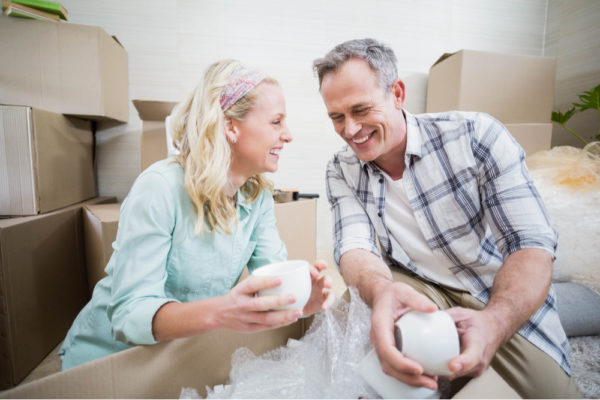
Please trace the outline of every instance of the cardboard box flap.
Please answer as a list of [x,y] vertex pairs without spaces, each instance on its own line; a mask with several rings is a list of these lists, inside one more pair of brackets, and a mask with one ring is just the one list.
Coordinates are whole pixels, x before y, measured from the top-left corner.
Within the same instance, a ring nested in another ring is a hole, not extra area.
[[117,43],[124,49],[124,47],[117,37],[115,35],[111,35],[112,39]]
[[444,53],[433,63],[432,67],[438,64],[444,60],[458,53],[459,52],[453,52],[449,53]]
[[247,347],[257,355],[286,344],[289,338],[299,339],[305,332],[308,322],[302,319],[286,327],[249,334],[225,330],[217,330],[190,338],[173,340],[149,346],[139,346],[31,382],[0,393],[0,398],[179,398],[182,387],[194,387],[201,396],[206,396],[206,386],[212,387],[218,384],[226,384],[231,366],[231,356],[238,347]]
[[148,100],[144,100],[134,99],[132,101],[137,110],[139,114],[140,119],[144,121],[164,121],[166,117],[170,114],[175,105],[179,103],[175,102],[161,101]]

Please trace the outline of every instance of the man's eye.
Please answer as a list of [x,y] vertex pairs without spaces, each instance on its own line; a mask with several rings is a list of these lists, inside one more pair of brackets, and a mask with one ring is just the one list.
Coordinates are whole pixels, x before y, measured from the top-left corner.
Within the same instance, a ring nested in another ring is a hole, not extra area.
[[337,122],[341,122],[343,120],[343,116],[339,115],[341,116],[333,116],[331,117],[332,121]]
[[354,112],[359,115],[363,115],[367,113],[369,109],[367,108],[363,108],[365,109],[359,109]]

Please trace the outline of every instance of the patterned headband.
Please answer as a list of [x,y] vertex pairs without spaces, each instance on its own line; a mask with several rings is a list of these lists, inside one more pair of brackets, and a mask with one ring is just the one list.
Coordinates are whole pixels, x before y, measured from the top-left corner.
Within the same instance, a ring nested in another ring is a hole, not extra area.
[[235,104],[240,99],[248,93],[252,89],[258,85],[266,76],[259,70],[247,68],[242,65],[238,65],[229,77],[222,94],[220,98],[220,104],[223,111],[225,111]]

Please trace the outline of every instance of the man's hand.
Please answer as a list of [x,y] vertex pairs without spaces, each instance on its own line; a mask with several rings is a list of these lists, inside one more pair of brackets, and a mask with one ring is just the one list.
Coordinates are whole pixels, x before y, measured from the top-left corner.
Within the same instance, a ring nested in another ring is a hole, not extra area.
[[413,386],[421,386],[436,390],[437,386],[436,378],[424,375],[422,366],[417,362],[406,357],[397,349],[394,337],[394,323],[402,315],[411,310],[423,312],[434,312],[438,307],[429,299],[404,283],[387,281],[379,284],[373,294],[372,314],[371,319],[372,324],[370,336],[380,361],[383,370],[386,374]]
[[489,365],[497,350],[502,343],[506,333],[500,322],[488,312],[484,311],[480,311],[459,307],[454,307],[445,311],[452,317],[456,324],[461,346],[461,353],[450,361],[449,365],[453,375],[447,378],[451,380],[463,376],[467,376],[476,377],[481,375]]

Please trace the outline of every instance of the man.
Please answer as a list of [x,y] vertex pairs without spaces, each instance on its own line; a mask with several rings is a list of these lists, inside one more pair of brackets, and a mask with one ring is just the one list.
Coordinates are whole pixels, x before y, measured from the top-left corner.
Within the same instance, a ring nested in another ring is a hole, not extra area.
[[455,321],[461,341],[461,353],[448,364],[453,374],[449,379],[479,376],[490,364],[522,397],[581,397],[570,374],[568,341],[558,318],[551,281],[557,238],[525,166],[523,151],[502,124],[486,114],[469,112],[412,115],[404,110],[405,86],[397,77],[396,57],[390,48],[372,39],[343,42],[314,63],[323,99],[334,128],[347,145],[332,158],[327,167],[327,193],[334,215],[335,259],[347,285],[357,287],[361,296],[372,308],[371,338],[385,373],[412,385],[438,389],[437,378],[425,375],[421,366],[396,349],[393,333],[394,321],[410,309],[429,313],[439,307],[447,310]]

